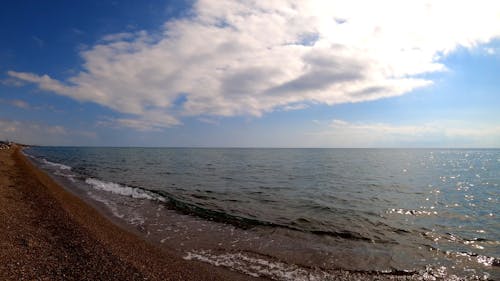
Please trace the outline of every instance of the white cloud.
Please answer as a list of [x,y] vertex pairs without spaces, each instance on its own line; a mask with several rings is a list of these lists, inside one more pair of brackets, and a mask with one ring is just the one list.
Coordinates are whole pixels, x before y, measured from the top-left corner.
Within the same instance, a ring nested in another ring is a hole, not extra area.
[[29,109],[31,108],[29,104],[24,101],[20,100],[14,100],[10,101],[11,104],[19,108],[25,109]]
[[56,125],[49,125],[35,122],[0,119],[0,140],[10,139],[9,140],[27,144],[45,145],[62,144],[67,144],[76,143],[84,138],[85,139],[94,139],[97,137],[94,132],[69,130],[62,126]]
[[86,33],[82,30],[77,28],[72,28],[70,29],[74,34],[78,35],[82,35]]
[[[121,120],[122,125],[138,128],[163,128],[178,124],[183,116],[227,116],[244,115],[259,116],[273,110],[298,104],[317,103],[332,104],[366,101],[401,95],[433,82],[418,75],[447,70],[439,59],[459,47],[471,48],[500,36],[500,2],[484,0],[470,1],[402,1],[396,0],[374,1],[265,1],[199,0],[194,4],[189,17],[167,21],[158,33],[141,32],[112,34],[103,38],[95,45],[82,51],[83,71],[65,81],[59,81],[48,76],[14,71],[7,72],[12,77],[37,84],[41,89],[83,101],[95,102],[132,117]],[[187,98],[181,105],[177,102],[180,96]]]
[[12,100],[8,100],[0,99],[0,104],[6,104],[10,105],[23,109],[31,109],[32,107],[26,102],[22,100],[18,100],[16,99]]
[[399,125],[384,123],[370,123],[362,122],[354,123],[336,119],[329,123],[328,128],[316,133],[309,135],[319,143],[314,144],[321,146],[360,147],[374,147],[407,146],[412,147],[416,145],[420,146],[459,147],[497,147],[500,143],[500,124],[478,124],[453,121],[430,122],[419,124],[407,124]]
[[1,85],[10,86],[20,87],[25,85],[27,83],[24,81],[16,78],[8,77],[10,78],[0,80]]
[[293,104],[287,105],[283,107],[282,108],[283,111],[291,111],[305,109],[309,107],[309,105],[303,103],[299,103],[297,104]]
[[127,32],[123,32],[121,33],[111,34],[107,35],[102,38],[102,41],[109,41],[109,42],[113,41],[117,41],[129,39],[133,39],[135,34]]
[[35,74],[29,73],[25,73],[12,71],[8,71],[7,74],[12,77],[18,79],[22,81],[34,83],[36,84],[43,90],[54,92],[60,94],[64,94],[71,91],[71,87],[63,85],[62,83],[49,77],[48,75],[39,76]]
[[[134,129],[140,131],[148,132],[157,131],[161,131],[161,129],[165,127],[165,123],[154,121],[154,118],[150,119],[143,118],[139,119],[129,118],[105,118],[107,119],[98,121],[97,125],[101,127],[123,128],[126,127]],[[166,118],[171,118],[170,116],[166,116]],[[171,123],[177,122],[177,119]]]
[[201,117],[197,119],[199,121],[207,124],[216,125],[220,125],[220,124],[219,120],[212,118],[205,117]]
[[44,47],[45,44],[43,40],[36,36],[32,36],[32,38],[40,48]]
[[491,55],[495,55],[497,52],[495,48],[487,47],[485,49],[484,47],[484,52],[485,50],[486,54]]

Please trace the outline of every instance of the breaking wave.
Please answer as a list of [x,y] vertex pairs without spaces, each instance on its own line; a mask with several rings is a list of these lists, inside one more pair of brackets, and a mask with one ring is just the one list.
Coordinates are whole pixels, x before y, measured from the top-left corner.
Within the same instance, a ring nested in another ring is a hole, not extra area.
[[111,182],[107,182],[103,181],[93,178],[86,178],[85,182],[97,190],[105,191],[124,196],[128,196],[137,199],[143,199],[154,200],[158,201],[165,202],[165,198],[146,190],[140,188],[132,187]]

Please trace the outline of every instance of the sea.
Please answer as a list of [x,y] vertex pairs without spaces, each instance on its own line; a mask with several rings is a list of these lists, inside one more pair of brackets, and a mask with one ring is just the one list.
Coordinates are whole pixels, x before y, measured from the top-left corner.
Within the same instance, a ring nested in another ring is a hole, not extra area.
[[173,251],[185,260],[195,260],[230,269],[247,275],[275,280],[318,280],[359,279],[424,280],[500,280],[500,149],[349,149],[199,148],[29,147],[23,151],[31,161],[72,192],[94,206],[112,220],[158,246]]

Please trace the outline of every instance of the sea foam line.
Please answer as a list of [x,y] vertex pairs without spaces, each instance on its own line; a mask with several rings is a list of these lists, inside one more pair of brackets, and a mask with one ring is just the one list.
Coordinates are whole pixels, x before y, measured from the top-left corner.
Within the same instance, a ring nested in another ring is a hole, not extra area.
[[438,280],[448,281],[471,280],[489,280],[489,273],[484,272],[479,275],[475,273],[471,275],[462,277],[449,273],[447,267],[429,265],[419,271],[405,271],[407,270],[393,272],[389,271],[371,272],[362,273],[358,272],[351,272],[344,270],[336,270],[329,272],[318,269],[300,267],[300,266],[281,262],[252,257],[246,255],[242,253],[231,253],[215,254],[208,250],[194,250],[187,252],[183,259],[188,260],[195,260],[208,263],[217,266],[221,266],[255,277],[263,277],[283,281],[298,281],[341,280],[366,280],[379,279],[373,277],[380,277],[381,279],[398,280],[423,280],[427,281]]
[[71,167],[66,165],[49,161],[44,158],[41,158],[41,160],[44,164],[55,167],[62,170],[66,170],[70,171],[71,169]]
[[111,182],[107,182],[103,181],[93,178],[88,178],[84,181],[95,189],[108,192],[119,195],[131,197],[137,199],[145,199],[163,202],[168,201],[164,197],[142,189],[140,188],[132,187]]
[[266,277],[275,280],[289,280],[304,281],[327,280],[333,280],[335,276],[327,272],[319,270],[311,270],[294,265],[291,265],[280,262],[251,257],[243,254],[244,253],[233,253],[215,254],[205,250],[196,250],[185,253],[184,260],[195,260],[205,262],[217,266],[226,267],[254,277]]

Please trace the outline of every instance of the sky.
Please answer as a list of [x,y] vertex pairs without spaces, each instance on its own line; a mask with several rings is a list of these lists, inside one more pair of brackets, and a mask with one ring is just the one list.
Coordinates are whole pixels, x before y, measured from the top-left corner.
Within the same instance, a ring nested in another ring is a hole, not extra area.
[[500,1],[489,0],[462,1],[442,0],[427,1],[369,0],[252,1],[226,0],[173,1],[163,0],[123,1],[38,1],[2,1],[0,12],[0,138],[40,145],[113,146],[236,147],[500,147]]

